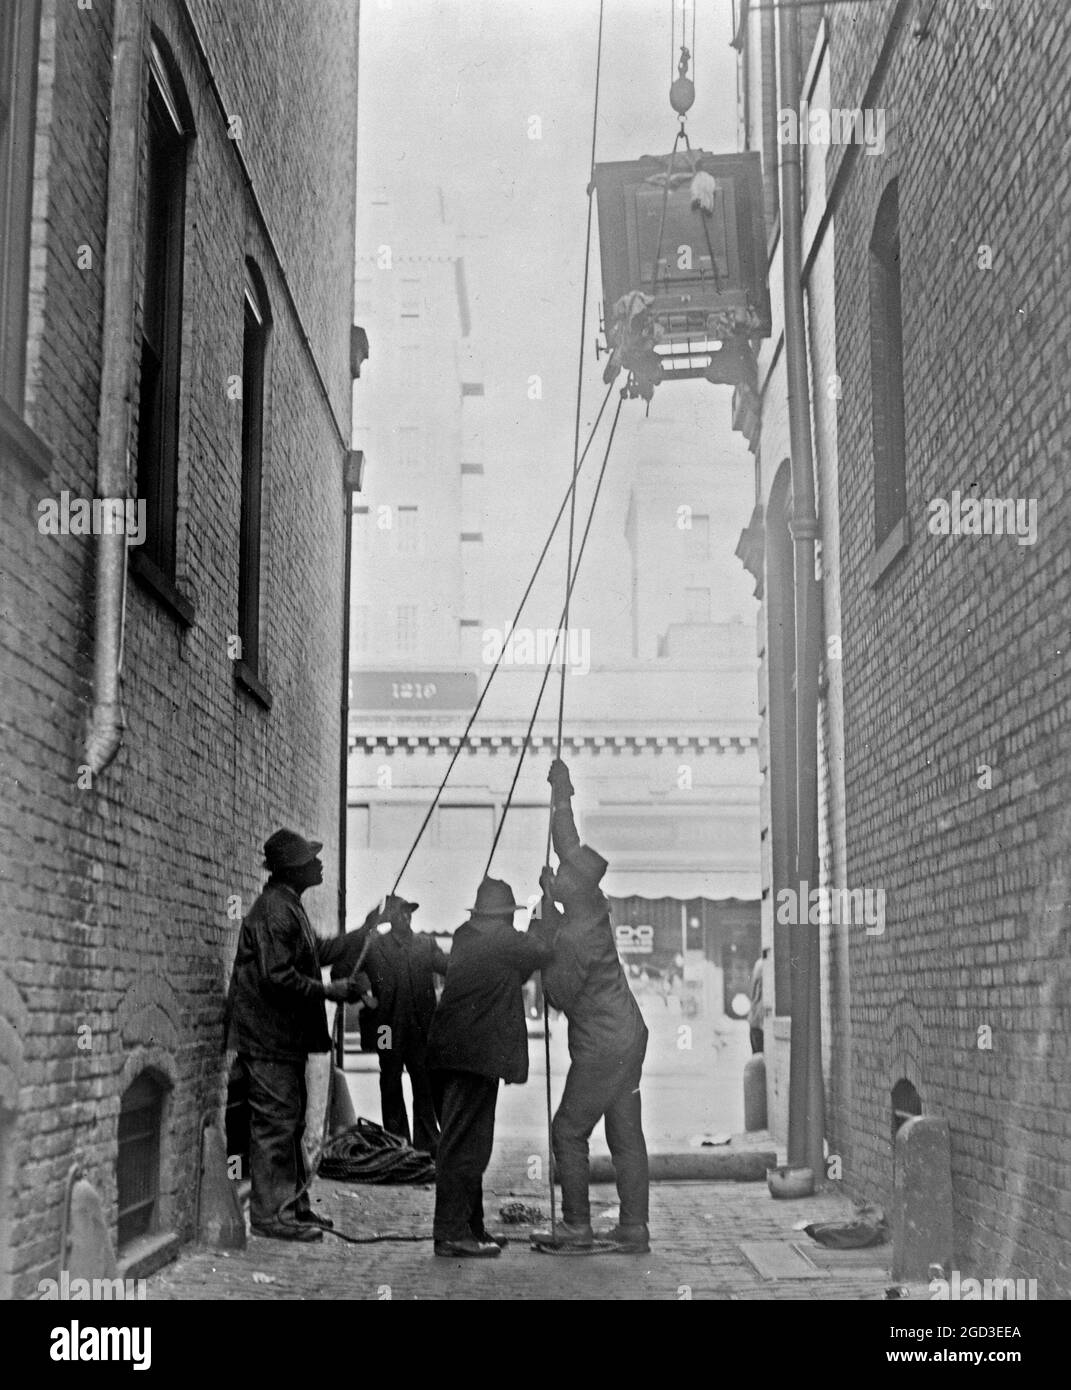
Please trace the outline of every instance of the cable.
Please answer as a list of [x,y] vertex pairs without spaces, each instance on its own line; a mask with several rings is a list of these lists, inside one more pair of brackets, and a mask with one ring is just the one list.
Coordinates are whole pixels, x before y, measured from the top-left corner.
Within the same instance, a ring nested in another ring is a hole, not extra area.
[[[599,474],[577,554],[575,566],[570,577],[561,621],[550,656],[545,664],[543,678],[527,728],[509,789],[492,843],[485,871],[487,876],[496,851],[528,748],[534,726],[564,630],[563,626],[590,532],[623,402],[623,391],[619,397]],[[558,733],[558,752],[560,757],[561,745],[561,720],[559,715]],[[563,658],[562,667],[564,672],[565,663]],[[549,862],[549,852],[545,859]]]
[[[395,880],[391,893],[395,892],[422,838],[461,752],[466,745],[469,735],[505,654],[508,642],[504,642],[503,646],[472,712],[442,779]],[[510,632],[516,627],[562,518],[567,503],[575,487],[578,476],[600,423],[612,390],[612,384],[606,391],[568,490],[564,496],[511,623]]]

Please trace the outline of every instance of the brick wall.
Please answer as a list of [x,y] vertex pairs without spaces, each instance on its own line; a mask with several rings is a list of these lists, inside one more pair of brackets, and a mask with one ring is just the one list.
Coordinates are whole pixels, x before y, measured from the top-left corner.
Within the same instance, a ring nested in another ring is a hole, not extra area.
[[[199,1121],[221,1095],[220,1022],[237,927],[227,914],[228,895],[240,895],[244,912],[261,884],[259,845],[277,824],[289,823],[325,841],[326,883],[307,900],[316,929],[329,934],[335,922],[343,510],[340,464],[349,432],[348,328],[351,317],[356,45],[355,6],[345,0],[317,5],[315,27],[291,13],[269,42],[265,8],[250,1],[219,6],[192,4],[208,65],[179,0],[154,0],[150,17],[175,54],[196,126],[187,196],[179,497],[179,585],[197,606],[193,624],[185,628],[132,578],[128,586],[123,691],[128,726],[118,758],[89,790],[78,789],[92,663],[94,539],[38,535],[37,501],[65,489],[88,498],[95,490],[102,315],[112,5],[98,0],[91,11],[45,0],[42,24],[27,420],[54,451],[48,478],[6,462],[0,477],[4,518],[2,717],[5,795],[0,800],[4,912],[0,981],[0,1180],[0,1279],[14,1296],[32,1295],[40,1278],[56,1274],[65,1175],[78,1162],[115,1215],[116,1124],[121,1091],[147,1065],[169,1084],[160,1226],[189,1236],[196,1189]],[[274,702],[269,712],[235,682],[226,642],[237,626],[241,406],[225,397],[226,378],[241,371],[245,256],[253,256],[263,275],[273,318],[266,398],[261,665]],[[212,87],[211,73],[241,111],[257,209]],[[93,248],[93,269],[77,268],[78,245]]]
[[[838,425],[848,881],[887,889],[886,934],[849,938],[853,1056],[850,1185],[888,1199],[892,1181],[890,1090],[901,1076],[918,1086],[926,1112],[945,1116],[951,1125],[957,1262],[982,1274],[1036,1277],[1041,1297],[1066,1296],[1071,1287],[1071,1205],[1065,1175],[1071,1124],[1066,1003],[1068,866],[1071,838],[1067,791],[1071,752],[1067,695],[1071,501],[1066,454],[1071,402],[1063,386],[1068,358],[1066,229],[1071,219],[1071,177],[1063,154],[1071,98],[1066,81],[1071,32],[1061,0],[1028,0],[986,11],[967,4],[934,8],[929,36],[920,40],[903,24],[887,46],[885,67],[873,75],[889,26],[847,21],[839,10],[832,19],[832,103],[844,107],[870,102],[888,111],[885,156],[830,154],[830,172],[844,175],[836,200],[836,353],[844,391]],[[876,587],[872,586],[873,502],[867,248],[878,199],[892,175],[899,175],[909,545]],[[927,532],[928,501],[973,488],[976,496],[1038,499],[1038,541],[1025,547],[1008,537],[936,537]],[[993,269],[978,268],[981,243],[993,247]],[[992,766],[992,789],[979,786],[981,764]],[[982,1028],[992,1029],[992,1048],[978,1047]]]

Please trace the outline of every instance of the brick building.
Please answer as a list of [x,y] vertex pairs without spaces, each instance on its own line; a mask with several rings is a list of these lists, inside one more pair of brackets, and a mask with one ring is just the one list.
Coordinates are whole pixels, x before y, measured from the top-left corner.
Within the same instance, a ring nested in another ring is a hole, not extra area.
[[[325,886],[307,904],[321,933],[336,929],[345,513],[343,470],[350,443],[357,57],[356,0],[266,6],[255,0],[10,0],[1,7],[4,119],[0,132],[0,320],[3,332],[0,483],[5,529],[2,569],[3,909],[0,963],[0,1294],[27,1297],[58,1268],[66,1186],[76,1166],[100,1193],[120,1255],[146,1263],[192,1233],[203,1116],[218,1113],[223,1091],[221,1016],[239,919],[262,883],[259,846],[276,825],[292,824],[325,841]],[[62,522],[74,500],[130,495],[145,504],[131,534],[84,534]]]
[[[1042,1299],[1071,1292],[1071,1204],[1065,1170],[1071,1145],[1067,925],[1071,837],[1068,679],[1069,547],[1067,247],[1071,186],[1066,157],[1071,23],[1062,0],[932,6],[901,0],[801,10],[800,94],[777,90],[775,14],[747,1],[737,5],[743,143],[763,150],[775,334],[763,345],[758,396],[738,392],[734,416],[757,454],[757,508],[739,550],[761,593],[764,942],[774,948],[766,991],[768,1084],[775,1125],[785,1131],[788,1079],[790,926],[775,922],[778,892],[795,882],[795,685],[790,456],[785,367],[777,128],[783,110],[861,111],[884,121],[883,141],[804,144],[802,258],[822,584],[818,818],[822,883],[885,892],[884,932],[846,923],[822,927],[822,1033],[828,1144],[852,1192],[890,1201],[894,1177],[892,1134],[906,1114],[936,1114],[950,1123],[956,1263],[966,1272],[1036,1278]],[[961,521],[985,498],[975,535]]]

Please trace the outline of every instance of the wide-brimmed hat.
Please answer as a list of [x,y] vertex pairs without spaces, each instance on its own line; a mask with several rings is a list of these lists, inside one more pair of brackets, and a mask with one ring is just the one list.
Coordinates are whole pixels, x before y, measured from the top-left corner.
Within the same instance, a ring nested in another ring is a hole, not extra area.
[[377,923],[392,922],[401,914],[411,914],[419,909],[419,903],[411,902],[396,894],[388,893],[381,902],[376,921]]
[[477,892],[475,905],[469,909],[471,915],[480,917],[511,916],[514,911],[525,909],[528,905],[515,902],[512,888],[507,882],[487,877],[480,884]]
[[322,842],[306,839],[295,831],[287,829],[280,829],[273,833],[263,845],[264,867],[274,872],[283,869],[300,867],[314,860],[323,847]]

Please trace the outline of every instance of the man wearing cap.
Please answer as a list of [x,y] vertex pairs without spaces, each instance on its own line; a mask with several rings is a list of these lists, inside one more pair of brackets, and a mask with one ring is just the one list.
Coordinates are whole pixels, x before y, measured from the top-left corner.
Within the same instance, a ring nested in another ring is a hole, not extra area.
[[596,851],[580,843],[571,806],[573,789],[566,764],[556,758],[547,777],[552,787],[552,841],[560,863],[556,874],[546,867],[540,881],[544,891],[543,911],[555,955],[541,977],[548,1002],[567,1015],[571,1063],[560,1104],[551,1124],[555,1166],[561,1184],[563,1220],[553,1229],[533,1232],[532,1243],[551,1248],[589,1249],[594,1243],[589,1201],[589,1138],[598,1121],[605,1117],[605,1131],[614,1166],[620,1205],[619,1225],[606,1235],[624,1253],[648,1252],[648,1160],[641,1120],[640,1081],[648,1034],[617,953],[608,902],[598,887],[609,865]]
[[307,1100],[305,1074],[308,1054],[328,1052],[331,1045],[326,1023],[325,1001],[354,1002],[369,991],[368,977],[355,974],[340,982],[322,983],[321,966],[345,962],[353,972],[360,943],[345,935],[325,940],[314,933],[301,902],[302,892],[323,882],[322,845],[285,828],[274,833],[264,844],[264,864],[271,876],[241,925],[228,998],[224,1045],[236,1051],[247,1084],[250,1118],[251,1224],[254,1233],[274,1238],[304,1241],[319,1240],[332,1223],[312,1211],[306,1189],[306,1175],[301,1146]]
[[528,1043],[522,993],[524,981],[551,958],[542,927],[536,922],[527,934],[513,929],[513,914],[525,906],[516,903],[509,883],[486,877],[480,885],[469,921],[454,932],[445,985],[428,1038],[428,1064],[436,1094],[441,1131],[437,1161],[434,1254],[449,1257],[496,1257],[501,1246],[485,1231],[481,1180],[492,1153],[498,1082],[524,1083],[528,1075]]
[[[440,1142],[430,1078],[427,1069],[427,1040],[436,1004],[435,975],[445,976],[448,960],[431,933],[414,933],[410,919],[420,905],[393,894],[386,895],[379,920],[391,924],[386,935],[373,936],[364,966],[377,1006],[362,1013],[362,1024],[367,1016],[379,1057],[383,1128],[435,1156]],[[413,1129],[410,1133],[402,1085],[403,1069],[409,1073],[413,1094]]]

